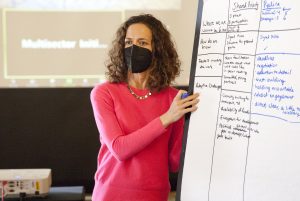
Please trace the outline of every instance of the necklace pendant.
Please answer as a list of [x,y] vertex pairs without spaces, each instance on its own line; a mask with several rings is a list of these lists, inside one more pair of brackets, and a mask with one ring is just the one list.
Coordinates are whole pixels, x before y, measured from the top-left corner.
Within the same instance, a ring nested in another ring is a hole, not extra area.
[[152,94],[150,90],[146,95],[142,96],[137,95],[130,87],[128,84],[127,87],[128,88],[130,93],[136,98],[140,100],[146,99],[147,98],[152,95]]

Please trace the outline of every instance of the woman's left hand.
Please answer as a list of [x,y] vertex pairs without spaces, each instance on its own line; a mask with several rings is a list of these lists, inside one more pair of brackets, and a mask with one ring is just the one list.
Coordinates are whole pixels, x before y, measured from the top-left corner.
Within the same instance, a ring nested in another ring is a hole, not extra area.
[[197,105],[199,101],[199,93],[196,93],[189,96],[185,98],[181,99],[182,94],[186,93],[186,91],[182,90],[180,90],[175,97],[168,111],[161,116],[160,117],[161,120],[164,127],[166,127],[172,123],[176,122],[178,120],[184,115],[187,113],[197,110]]

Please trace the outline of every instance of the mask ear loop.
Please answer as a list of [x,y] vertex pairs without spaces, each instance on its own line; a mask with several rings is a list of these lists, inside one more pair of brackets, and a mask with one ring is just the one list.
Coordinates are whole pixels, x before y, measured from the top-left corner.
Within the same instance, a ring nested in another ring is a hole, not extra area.
[[[132,59],[133,49],[133,46],[135,45],[133,45],[129,48],[131,48],[130,51],[130,55]],[[132,72],[132,60],[131,58],[130,61],[130,66],[129,64],[130,68],[129,70]]]

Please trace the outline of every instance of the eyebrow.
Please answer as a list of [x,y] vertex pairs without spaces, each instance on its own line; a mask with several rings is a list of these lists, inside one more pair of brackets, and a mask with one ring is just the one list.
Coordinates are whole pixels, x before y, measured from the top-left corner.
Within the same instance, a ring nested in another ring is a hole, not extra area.
[[[151,39],[143,38],[138,38],[138,40],[149,40]],[[132,39],[134,38],[127,37],[124,39]]]

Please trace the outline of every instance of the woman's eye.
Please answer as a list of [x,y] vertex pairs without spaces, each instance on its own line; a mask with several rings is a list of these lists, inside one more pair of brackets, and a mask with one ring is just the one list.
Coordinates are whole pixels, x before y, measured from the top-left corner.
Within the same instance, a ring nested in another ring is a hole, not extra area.
[[142,42],[141,40],[140,45],[143,46],[147,45],[147,42],[143,41]]
[[130,41],[125,41],[125,45],[131,45],[133,43]]

